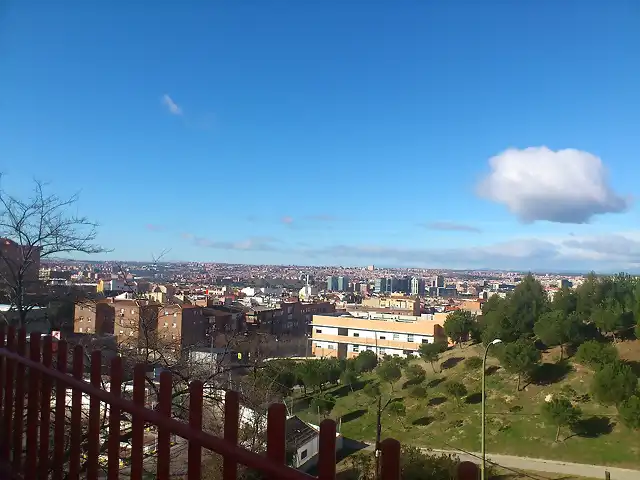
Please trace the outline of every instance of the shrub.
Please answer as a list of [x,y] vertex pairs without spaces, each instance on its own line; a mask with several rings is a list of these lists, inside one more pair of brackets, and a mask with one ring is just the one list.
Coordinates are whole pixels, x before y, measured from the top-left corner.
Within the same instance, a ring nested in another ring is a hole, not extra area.
[[387,410],[391,415],[400,416],[405,416],[406,414],[406,408],[404,404],[400,401],[393,401],[387,406]]
[[412,387],[411,388],[409,392],[412,397],[417,398],[426,398],[428,393],[427,388],[421,385],[416,385]]
[[594,340],[586,341],[578,347],[575,357],[577,361],[596,370],[600,370],[606,365],[613,363],[618,359],[618,353],[615,347],[611,344],[599,342]]
[[483,361],[481,357],[477,356],[473,356],[468,358],[464,361],[464,365],[465,369],[470,370],[476,370],[481,368],[483,363]]
[[640,430],[640,396],[634,395],[623,402],[618,409],[620,418],[623,424],[629,428],[633,429]]
[[449,382],[445,384],[445,390],[447,394],[454,397],[458,403],[462,397],[467,396],[467,390],[465,386],[461,383],[457,382]]
[[592,389],[593,397],[600,403],[606,405],[617,405],[628,399],[637,392],[638,378],[629,365],[616,362],[611,364],[606,365],[594,375],[592,382]]
[[376,355],[373,351],[367,350],[362,352],[356,357],[355,362],[355,367],[356,371],[360,373],[372,371],[378,364],[378,359]]
[[331,395],[325,394],[314,397],[311,402],[311,406],[314,411],[319,411],[320,413],[327,414],[335,407],[336,399]]
[[405,374],[410,382],[415,384],[420,383],[424,381],[426,377],[426,373],[424,369],[420,365],[414,364],[410,364],[405,370]]

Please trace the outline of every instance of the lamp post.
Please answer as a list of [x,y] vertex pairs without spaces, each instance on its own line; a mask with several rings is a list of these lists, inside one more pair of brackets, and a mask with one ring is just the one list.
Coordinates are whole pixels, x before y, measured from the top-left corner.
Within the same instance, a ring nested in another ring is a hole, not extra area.
[[482,389],[481,393],[482,397],[481,408],[481,469],[481,480],[486,480],[485,474],[486,470],[486,459],[485,436],[485,402],[486,404],[485,395],[485,384],[486,364],[489,348],[493,345],[495,345],[503,342],[499,339],[495,339],[486,346],[482,364]]

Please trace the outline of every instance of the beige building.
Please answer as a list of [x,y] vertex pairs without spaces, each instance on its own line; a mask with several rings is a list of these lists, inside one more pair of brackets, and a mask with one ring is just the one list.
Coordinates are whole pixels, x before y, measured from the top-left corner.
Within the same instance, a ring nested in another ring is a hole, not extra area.
[[417,354],[421,344],[446,340],[441,321],[430,315],[403,315],[375,312],[353,311],[346,313],[338,313],[330,315],[314,315],[312,323],[312,355],[319,357],[353,358],[363,351],[368,350],[373,351],[380,355],[389,355],[403,357]]
[[416,316],[420,315],[421,306],[420,304],[420,300],[415,298],[404,296],[390,296],[386,297],[375,297],[364,299],[362,302],[362,308],[385,309],[397,311],[406,310],[412,315]]

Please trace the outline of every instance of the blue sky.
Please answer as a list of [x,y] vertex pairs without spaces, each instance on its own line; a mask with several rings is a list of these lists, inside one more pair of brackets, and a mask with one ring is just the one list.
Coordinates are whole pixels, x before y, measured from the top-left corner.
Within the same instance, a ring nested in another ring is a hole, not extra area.
[[47,182],[51,191],[64,195],[80,191],[78,211],[100,222],[100,242],[113,250],[106,258],[145,260],[169,247],[168,259],[260,263],[522,268],[618,270],[640,267],[640,232],[636,196],[640,145],[640,3],[634,0],[594,1],[381,1],[186,1],[138,2],[8,1],[0,7],[0,156],[3,190],[18,195],[28,195],[33,177]]

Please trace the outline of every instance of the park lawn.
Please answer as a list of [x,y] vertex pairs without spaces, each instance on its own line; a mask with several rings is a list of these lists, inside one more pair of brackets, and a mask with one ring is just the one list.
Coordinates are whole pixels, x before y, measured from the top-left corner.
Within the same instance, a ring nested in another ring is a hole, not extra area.
[[[488,361],[489,371],[494,370],[487,378],[487,452],[640,469],[640,435],[628,429],[618,422],[615,408],[603,407],[588,399],[578,404],[582,408],[585,434],[577,435],[563,428],[560,443],[554,443],[556,427],[548,423],[540,414],[540,407],[547,395],[559,392],[564,385],[571,385],[578,394],[587,394],[592,373],[582,366],[573,364],[568,372],[554,365],[559,353],[556,349],[544,355],[543,362],[548,363],[549,380],[527,385],[522,391],[516,393],[516,377],[507,373],[490,357]],[[456,347],[443,354],[441,361],[445,368],[440,372],[434,373],[431,366],[420,360],[413,361],[422,365],[427,373],[428,397],[424,399],[410,398],[404,377],[383,395],[383,402],[390,398],[403,399],[407,410],[405,418],[383,414],[382,438],[393,437],[404,443],[418,446],[443,449],[458,449],[476,452],[480,450],[481,370],[469,371],[464,366],[464,358],[484,353],[481,346],[467,346],[463,348]],[[360,390],[351,393],[345,386],[328,390],[337,397],[337,403],[329,417],[341,422],[341,431],[345,437],[369,442],[375,439],[376,411],[375,402]],[[446,395],[444,388],[445,381],[458,381],[466,385],[469,395],[459,403]],[[619,348],[624,359],[632,355],[638,356],[640,341],[620,343]],[[296,412],[301,418],[316,424],[322,419],[308,409]],[[373,373],[362,376],[362,382],[378,381]],[[304,408],[304,401],[300,401],[299,408]]]

